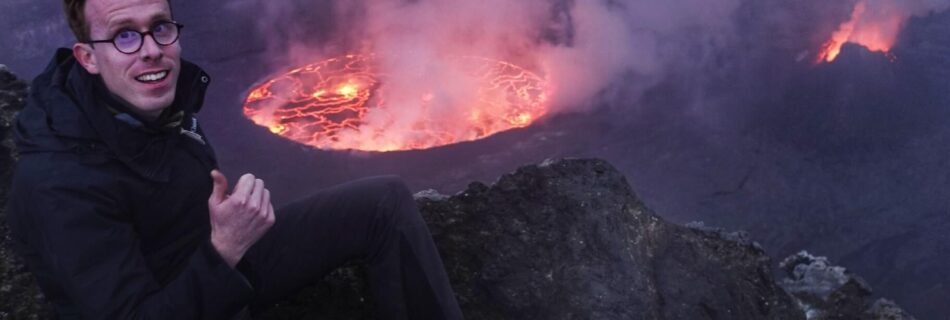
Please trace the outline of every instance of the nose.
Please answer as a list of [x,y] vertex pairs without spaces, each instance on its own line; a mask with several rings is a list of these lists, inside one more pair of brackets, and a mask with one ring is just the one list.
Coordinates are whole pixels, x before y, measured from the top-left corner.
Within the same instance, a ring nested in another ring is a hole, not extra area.
[[161,46],[157,43],[152,35],[145,35],[142,40],[143,42],[141,50],[139,52],[140,57],[144,60],[155,60],[160,58],[163,56],[163,52]]

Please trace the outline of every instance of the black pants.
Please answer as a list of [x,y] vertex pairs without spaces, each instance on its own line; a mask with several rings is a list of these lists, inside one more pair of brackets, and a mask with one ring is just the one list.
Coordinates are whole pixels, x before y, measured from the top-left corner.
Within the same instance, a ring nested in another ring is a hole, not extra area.
[[309,197],[278,209],[276,213],[276,223],[268,233],[246,253],[239,266],[255,289],[257,297],[251,309],[275,302],[322,278],[330,272],[351,260],[366,261],[377,316],[386,319],[462,319],[461,313],[435,245],[408,189],[402,181],[395,177],[376,177],[351,182],[323,190]]

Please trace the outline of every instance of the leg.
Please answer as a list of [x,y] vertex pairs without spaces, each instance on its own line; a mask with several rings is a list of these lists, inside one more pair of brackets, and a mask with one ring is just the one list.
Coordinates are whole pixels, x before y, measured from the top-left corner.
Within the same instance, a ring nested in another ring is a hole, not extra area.
[[334,269],[351,260],[361,260],[367,263],[371,286],[379,317],[398,319],[461,319],[461,314],[430,233],[420,215],[410,192],[397,177],[379,177],[355,181],[323,190],[312,196],[279,209],[274,227],[256,244],[247,253],[239,266],[254,286],[258,296],[254,305],[259,306],[274,302],[320,279]]

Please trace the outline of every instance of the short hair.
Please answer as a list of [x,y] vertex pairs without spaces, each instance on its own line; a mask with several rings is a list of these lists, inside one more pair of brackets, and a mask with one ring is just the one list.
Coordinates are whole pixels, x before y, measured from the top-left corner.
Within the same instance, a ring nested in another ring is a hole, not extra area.
[[86,19],[84,11],[86,0],[63,0],[64,7],[64,11],[70,28],[75,36],[77,41],[82,42],[91,41],[90,36],[90,28]]
[[[90,33],[91,33],[89,24],[85,16],[85,8],[86,0],[63,0],[65,14],[70,28],[75,36],[77,41],[82,42],[92,41]],[[171,10],[171,1],[167,1],[169,5],[169,10]]]

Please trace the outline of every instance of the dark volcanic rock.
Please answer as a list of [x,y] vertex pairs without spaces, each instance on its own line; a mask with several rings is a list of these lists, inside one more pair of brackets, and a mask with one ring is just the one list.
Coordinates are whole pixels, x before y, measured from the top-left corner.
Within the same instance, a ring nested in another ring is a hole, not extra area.
[[486,318],[564,319],[577,318],[613,319],[692,319],[741,318],[799,319],[801,315],[788,295],[774,284],[770,275],[768,257],[755,244],[728,240],[719,233],[673,225],[660,220],[635,195],[623,176],[606,162],[598,160],[561,160],[521,168],[514,173],[503,176],[491,187],[476,183],[461,193],[446,200],[420,199],[420,206],[430,224],[465,313],[471,319]]
[[798,299],[799,303],[805,311],[808,319],[821,320],[841,320],[850,319],[873,320],[908,320],[915,319],[890,300],[882,299],[872,302],[872,289],[863,279],[851,273],[845,268],[831,264],[826,257],[815,257],[804,251],[786,258],[779,266],[785,270],[787,278],[780,282],[781,286]]
[[20,81],[4,66],[0,64],[0,142],[0,188],[0,319],[42,319],[53,318],[49,308],[45,304],[32,276],[27,272],[22,262],[13,253],[10,247],[10,241],[5,218],[5,210],[13,166],[15,160],[12,141],[9,132],[15,113],[23,108],[25,99],[27,95],[27,86],[24,82]]
[[[681,227],[661,221],[636,197],[623,176],[606,162],[598,160],[562,160],[524,167],[501,178],[491,186],[475,182],[459,194],[449,197],[426,191],[417,194],[418,202],[439,247],[464,313],[470,319],[804,319],[803,314],[791,297],[772,281],[769,259],[760,248],[740,235],[702,228]],[[314,292],[351,292],[347,290],[323,289],[310,291],[271,310],[266,319],[305,318],[370,318],[369,311],[353,312],[370,304],[364,299],[338,304],[331,309],[308,306],[305,301],[320,301],[334,298]]]
[[9,178],[10,169],[12,165],[13,158],[8,156],[13,149],[12,138],[8,133],[12,125],[15,114],[24,107],[28,87],[24,82],[19,80],[9,71],[5,65],[0,64],[0,140],[2,140],[0,146],[0,170],[3,170],[4,178]]

